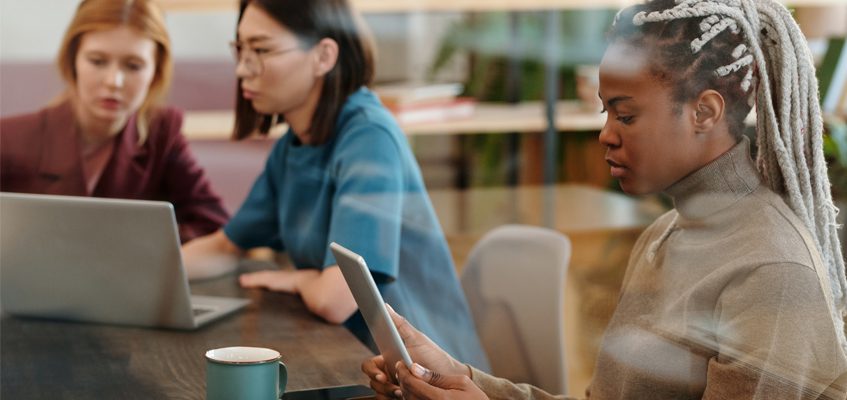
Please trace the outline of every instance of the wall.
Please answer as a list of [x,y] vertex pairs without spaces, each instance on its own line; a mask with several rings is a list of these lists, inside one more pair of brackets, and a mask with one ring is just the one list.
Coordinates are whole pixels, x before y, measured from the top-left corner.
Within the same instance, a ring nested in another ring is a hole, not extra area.
[[[63,87],[53,64],[60,40],[79,1],[69,0],[0,0],[0,117],[37,109],[59,93]],[[168,103],[185,109],[228,109],[232,107],[235,82],[233,74],[234,67],[228,44],[232,40],[238,13],[234,11],[174,12],[165,15],[171,37],[175,63],[174,83]],[[460,17],[454,13],[413,15],[397,14],[366,15],[365,19],[376,38],[378,50],[377,81],[392,81],[422,78],[437,48],[440,33]],[[456,77],[462,71],[454,67],[451,71]]]

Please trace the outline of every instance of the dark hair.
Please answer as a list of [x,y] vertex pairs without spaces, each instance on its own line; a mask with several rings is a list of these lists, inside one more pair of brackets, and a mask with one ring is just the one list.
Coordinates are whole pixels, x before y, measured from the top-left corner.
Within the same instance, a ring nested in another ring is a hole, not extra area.
[[[287,29],[296,35],[300,43],[307,48],[311,48],[324,38],[333,39],[339,46],[338,62],[325,76],[319,102],[312,118],[309,130],[316,143],[323,143],[330,139],[340,110],[347,97],[361,87],[371,84],[374,73],[374,49],[370,38],[354,13],[347,0],[241,0],[239,18],[240,22],[246,8],[250,4],[260,7]],[[257,131],[261,134],[267,134],[273,124],[283,122],[282,116],[264,115],[256,112],[249,101],[244,98],[242,92],[237,89],[234,139],[239,140],[245,138]],[[242,84],[239,79],[237,88]]]
[[722,95],[726,104],[727,120],[730,132],[738,138],[743,132],[745,119],[753,106],[747,102],[750,95],[741,88],[745,70],[737,71],[726,76],[719,76],[715,71],[734,62],[733,51],[738,45],[745,43],[745,38],[743,32],[734,33],[728,28],[707,42],[699,52],[692,51],[692,40],[701,36],[701,24],[704,18],[682,18],[666,21],[646,23],[639,25],[633,22],[635,15],[641,12],[649,13],[671,9],[676,5],[675,0],[656,0],[650,2],[629,7],[619,13],[609,35],[610,42],[620,41],[649,51],[650,73],[673,90],[673,100],[679,104],[693,99],[705,90],[714,89]]

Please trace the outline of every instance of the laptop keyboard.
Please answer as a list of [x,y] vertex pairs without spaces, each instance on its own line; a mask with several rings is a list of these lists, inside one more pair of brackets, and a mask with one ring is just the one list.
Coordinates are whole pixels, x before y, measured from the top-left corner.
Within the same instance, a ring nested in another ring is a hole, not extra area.
[[194,317],[200,316],[208,313],[213,311],[213,309],[207,308],[194,308],[192,309]]

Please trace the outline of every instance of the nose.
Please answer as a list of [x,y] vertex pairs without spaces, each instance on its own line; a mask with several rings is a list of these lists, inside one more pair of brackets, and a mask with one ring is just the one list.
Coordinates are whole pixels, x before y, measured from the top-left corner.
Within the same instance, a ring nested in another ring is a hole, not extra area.
[[620,146],[620,136],[610,124],[608,118],[603,127],[600,131],[599,138],[598,138],[601,145],[611,148]]
[[237,78],[243,79],[254,75],[250,67],[249,69],[247,65],[248,63],[245,57],[239,57],[236,63],[236,70],[235,70]]
[[106,82],[109,86],[117,88],[121,88],[123,86],[125,78],[125,74],[120,67],[113,67],[109,69],[106,79]]

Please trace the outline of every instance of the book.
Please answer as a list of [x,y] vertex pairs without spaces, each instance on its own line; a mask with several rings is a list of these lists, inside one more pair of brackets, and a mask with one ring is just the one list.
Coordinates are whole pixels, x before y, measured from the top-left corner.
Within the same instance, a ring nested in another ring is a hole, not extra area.
[[446,101],[454,99],[461,94],[464,89],[463,85],[458,83],[423,84],[402,83],[397,84],[379,85],[374,87],[374,91],[386,107],[398,107],[421,103],[430,103],[438,101]]
[[476,104],[476,99],[460,97],[451,99],[416,103],[404,105],[387,107],[392,113],[401,125],[439,122],[464,118],[468,118],[474,115]]

